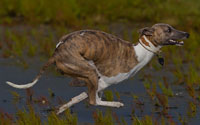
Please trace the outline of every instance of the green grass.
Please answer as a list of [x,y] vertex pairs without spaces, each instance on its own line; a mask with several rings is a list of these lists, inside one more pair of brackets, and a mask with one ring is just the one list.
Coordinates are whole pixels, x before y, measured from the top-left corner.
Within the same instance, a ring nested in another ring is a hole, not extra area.
[[98,110],[97,111],[93,113],[93,117],[95,122],[95,125],[100,125],[105,124],[110,125],[114,125],[114,120],[112,116],[112,112],[109,110],[107,110],[105,114],[101,113],[103,112]]
[[107,101],[113,101],[113,97],[114,99],[113,94],[111,90],[105,90],[104,93],[105,97]]
[[165,87],[160,81],[158,84],[161,89],[163,94],[170,97],[174,97],[172,96],[174,95],[172,89],[168,87]]
[[195,117],[197,113],[197,107],[193,102],[189,102],[188,107],[187,115],[190,117]]
[[142,120],[141,120],[136,117],[131,118],[133,119],[133,125],[152,125],[156,124],[156,123],[155,119],[154,121],[152,117],[148,116],[144,116]]
[[44,123],[47,125],[56,125],[54,124],[63,125],[77,125],[78,123],[78,119],[76,115],[72,114],[71,114],[69,109],[68,108],[65,112],[64,117],[62,118],[60,117],[54,113],[50,113],[48,116],[47,121]]
[[[78,0],[51,0],[51,3],[47,0],[37,0],[33,1],[23,0],[0,0],[0,15],[2,24],[24,23],[29,24],[53,24],[66,25],[72,27],[78,27],[88,25],[105,24],[113,22],[123,22],[135,24],[140,23],[141,25],[145,25],[140,22],[147,23],[164,22],[180,26],[184,25],[184,28],[190,28],[191,26],[199,30],[200,24],[200,12],[199,14],[200,1],[196,0],[186,1],[188,0],[173,1],[175,0],[165,0],[167,1],[157,0],[148,1],[142,0],[108,0],[110,1],[102,0],[96,0],[95,2],[91,0],[80,1]],[[187,7],[192,6],[189,8]]]
[[78,124],[78,120],[76,115],[72,114],[71,114],[69,109],[65,111],[64,115],[62,117],[57,115],[53,112],[48,114],[48,117],[47,115],[46,120],[41,120],[41,116],[37,113],[36,113],[31,105],[29,105],[28,107],[28,111],[27,109],[21,110],[17,110],[19,111],[15,114],[15,118],[6,113],[0,113],[0,124],[3,125],[17,124],[18,125],[43,125],[41,124],[50,125],[56,125],[54,124],[63,125],[76,125]]

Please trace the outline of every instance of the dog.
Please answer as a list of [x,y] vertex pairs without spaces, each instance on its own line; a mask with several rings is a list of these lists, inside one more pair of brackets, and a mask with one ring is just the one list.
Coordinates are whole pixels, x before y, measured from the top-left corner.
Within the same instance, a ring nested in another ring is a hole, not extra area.
[[[104,89],[111,85],[116,84],[132,76],[133,76],[152,59],[152,57],[158,53],[163,46],[172,45],[182,46],[185,42],[176,40],[183,40],[189,38],[189,33],[177,30],[168,24],[158,23],[150,27],[146,27],[139,30],[140,37],[139,38],[139,42],[135,44],[129,42],[121,39],[115,36],[101,31],[93,30],[83,30],[74,32],[64,36],[61,38],[56,46],[55,51],[44,66],[41,69],[39,73],[33,81],[33,82],[24,85],[20,85],[9,82],[7,82],[10,86],[21,89],[29,88],[36,84],[41,76],[44,72],[51,64],[55,64],[58,70],[63,74],[71,77],[75,79],[73,84],[79,83],[79,81],[83,81],[88,89],[88,93],[84,93],[82,97],[73,98],[72,101],[76,99],[80,101],[82,99],[89,97],[89,104],[94,105],[106,106],[115,107],[120,107],[125,105],[121,102],[107,101],[102,101],[99,95]],[[74,104],[70,102],[70,105]]]

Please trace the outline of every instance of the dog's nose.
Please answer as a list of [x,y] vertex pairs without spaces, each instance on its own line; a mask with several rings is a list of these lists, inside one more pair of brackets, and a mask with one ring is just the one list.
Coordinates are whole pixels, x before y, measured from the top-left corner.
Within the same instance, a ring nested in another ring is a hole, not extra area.
[[186,34],[186,38],[189,38],[190,34],[188,33],[184,33]]

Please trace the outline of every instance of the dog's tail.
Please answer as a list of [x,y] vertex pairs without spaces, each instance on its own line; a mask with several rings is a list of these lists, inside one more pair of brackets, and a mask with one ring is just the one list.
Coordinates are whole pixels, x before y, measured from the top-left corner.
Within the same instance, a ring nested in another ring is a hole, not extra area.
[[54,63],[55,61],[54,57],[52,57],[47,61],[46,65],[45,63],[44,65],[40,70],[38,74],[34,80],[30,83],[24,84],[25,85],[20,85],[7,81],[6,83],[11,86],[15,88],[22,89],[26,89],[31,87],[36,84],[41,76],[44,72],[49,66],[50,65]]

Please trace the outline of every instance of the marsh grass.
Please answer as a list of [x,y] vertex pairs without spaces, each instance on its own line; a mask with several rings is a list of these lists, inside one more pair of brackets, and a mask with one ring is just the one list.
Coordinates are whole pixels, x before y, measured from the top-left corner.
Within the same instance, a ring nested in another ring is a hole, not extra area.
[[13,102],[14,104],[18,103],[21,98],[22,98],[17,92],[13,91],[9,92],[12,94],[13,98]]
[[28,89],[26,93],[26,103],[25,107],[21,109],[17,108],[17,104],[19,104],[19,100],[23,98],[16,92],[12,91],[11,93],[13,96],[13,100],[14,104],[17,109],[17,111],[14,115],[13,113],[12,115],[2,111],[0,111],[0,124],[3,125],[8,125],[13,124],[22,125],[26,124],[27,125],[43,125],[41,124],[52,125],[56,124],[63,125],[77,125],[78,123],[78,119],[76,115],[76,114],[71,113],[70,108],[69,110],[68,108],[62,116],[55,115],[57,114],[53,111],[48,113],[45,119],[43,117],[39,112],[36,112],[36,108],[35,105],[38,105],[41,109],[41,106],[46,105],[46,107],[51,105],[50,104],[46,97],[42,96],[40,96],[37,98],[34,97],[34,93],[33,90]]
[[36,54],[37,50],[37,46],[30,43],[29,42],[27,55],[30,57],[34,57]]
[[[199,42],[200,38],[198,33],[196,33],[200,31],[200,17],[199,9],[200,5],[200,2],[195,0],[188,1],[184,0],[180,1],[168,0],[164,2],[160,0],[149,1],[139,0],[129,1],[131,0],[117,0],[119,1],[112,0],[108,1],[102,0],[98,0],[94,2],[91,0],[87,0],[83,2],[76,0],[60,0],[56,1],[54,0],[50,2],[46,0],[38,0],[30,2],[26,0],[21,0],[17,1],[13,0],[0,0],[0,10],[1,24],[18,24],[41,25],[39,24],[47,25],[45,24],[51,25],[56,33],[59,37],[72,31],[84,28],[91,28],[100,29],[107,32],[111,32],[109,27],[112,23],[127,24],[127,28],[122,33],[123,38],[130,41],[132,40],[137,41],[138,35],[136,29],[146,26],[152,25],[153,23],[162,22],[171,24],[179,29],[184,30],[190,32],[190,39],[185,42],[184,50],[176,47],[171,47],[164,49],[167,64],[169,63],[169,59],[173,59],[173,61],[176,66],[180,66],[181,62],[186,61],[194,61],[196,66],[200,66],[198,55],[199,47]],[[39,48],[40,52],[46,56],[50,56],[55,47],[55,43],[50,34],[49,38],[39,39],[42,37],[44,37],[40,31],[40,35],[35,35],[34,40],[36,38],[37,44],[29,44],[25,47],[26,42],[22,42],[27,40],[24,33],[20,38],[13,33],[9,35],[14,42],[14,43],[6,41],[9,49],[12,53],[5,50],[3,55],[4,57],[15,56],[22,56],[24,51],[24,47],[28,49],[28,56],[32,57],[32,56],[36,55],[36,48]],[[38,30],[35,29],[34,33],[37,34]],[[131,32],[132,38],[130,38],[129,31]],[[188,9],[186,8],[190,5],[192,8]],[[134,27],[134,29],[129,29],[130,27]],[[156,68],[160,68],[154,65],[152,65]],[[155,7],[151,5],[157,5]],[[25,35],[29,36],[28,34]]]
[[96,125],[113,125],[118,124],[127,125],[127,123],[124,118],[124,117],[119,118],[119,116],[113,111],[109,108],[107,108],[105,112],[101,112],[103,111],[97,109],[94,113],[93,111],[93,115],[94,123]]
[[184,84],[185,80],[185,76],[183,72],[182,73],[182,69],[181,71],[178,67],[178,69],[174,69],[172,72],[175,77],[174,84],[179,85]]
[[114,96],[113,95],[112,91],[110,90],[105,90],[104,93],[105,97],[107,101],[113,101]]
[[144,84],[144,86],[148,95],[151,97],[151,100],[154,100],[155,96],[156,88],[157,90],[157,85],[153,82],[150,80],[149,81],[145,81]]
[[77,125],[78,123],[78,119],[76,115],[75,114],[71,114],[69,109],[68,108],[65,112],[63,117],[60,117],[53,112],[49,114],[46,122],[43,123],[46,125],[56,125],[54,124],[63,125]]
[[158,124],[155,119],[154,121],[152,116],[144,116],[141,120],[136,117],[132,117],[133,121],[132,125],[153,125]]
[[186,82],[188,83],[186,84],[193,85],[200,85],[200,77],[198,76],[200,76],[198,71],[196,71],[198,70],[194,68],[193,65],[190,65],[188,70]]
[[97,111],[93,113],[93,117],[94,119],[95,125],[102,125],[103,124],[114,125],[114,119],[113,119],[111,110],[107,110],[105,114],[102,113],[102,111],[98,110]]
[[189,102],[188,107],[187,115],[190,117],[195,117],[197,113],[197,106],[193,103],[195,102]]
[[49,114],[46,119],[47,120],[42,120],[40,115],[34,111],[34,107],[33,109],[32,105],[28,105],[26,110],[25,108],[22,110],[18,110],[14,117],[6,113],[1,112],[0,115],[0,124],[3,125],[8,125],[13,124],[22,125],[26,124],[27,125],[43,125],[41,124],[50,125],[56,125],[54,124],[63,125],[76,125],[78,124],[78,120],[76,115],[75,114],[71,114],[69,109],[65,111],[64,115],[63,116],[59,116],[54,113],[55,112],[49,113]]
[[156,118],[152,115],[146,115],[140,118],[135,116],[131,118],[133,119],[132,125],[167,125],[165,124],[170,125],[174,125],[178,124],[171,119],[172,118],[167,118],[163,116],[161,116],[158,118]]
[[27,59],[27,58],[31,60],[34,56],[39,56],[39,58],[43,59],[43,60],[51,56],[55,48],[56,43],[55,38],[56,36],[51,33],[49,34],[44,34],[46,33],[42,32],[46,30],[43,28],[39,30],[36,28],[34,28],[30,30],[27,28],[24,29],[19,31],[19,32],[14,29],[9,29],[5,30],[5,34],[2,39],[3,39],[4,42],[2,50],[1,56],[5,58],[13,58],[17,59],[16,64],[25,68],[28,68]]
[[155,94],[157,99],[159,103],[162,107],[163,108],[162,113],[164,113],[165,116],[168,112],[169,105],[169,101],[167,96],[159,93],[157,91]]
[[168,87],[164,86],[162,82],[159,82],[158,84],[161,89],[163,94],[167,96],[172,97],[174,95],[172,89]]
[[[115,21],[117,20],[123,22],[129,22],[133,21],[138,22],[154,22],[165,20],[169,23],[174,24],[191,25],[198,29],[199,25],[197,22],[199,21],[199,15],[198,11],[199,5],[199,1],[192,0],[190,1],[182,0],[184,1],[177,1],[169,0],[164,2],[160,0],[149,1],[139,0],[129,1],[131,0],[117,0],[119,1],[112,0],[108,1],[104,0],[98,0],[94,2],[91,0],[87,0],[83,2],[76,0],[60,0],[56,1],[54,0],[50,3],[46,0],[41,0],[43,1],[38,0],[30,2],[26,0],[21,0],[17,1],[13,0],[8,1],[6,0],[1,0],[0,5],[1,9],[0,12],[0,16],[4,17],[1,23],[13,23],[15,21],[32,24],[39,23],[52,24],[57,23],[55,24],[66,25],[76,27],[86,24],[93,25],[101,23],[105,24],[109,22]],[[185,11],[181,11],[186,9],[186,5],[190,5],[194,8],[188,9]],[[158,6],[152,6],[156,4]]]
[[115,95],[118,100],[119,102],[120,100],[120,93],[119,92],[115,90],[114,93]]
[[17,119],[16,118],[16,123],[20,125],[26,124],[30,125],[33,124],[37,125],[41,125],[41,121],[40,116],[36,114],[32,106],[30,105],[28,105],[28,111],[24,109],[25,110],[20,110],[16,113]]
[[[169,98],[167,97],[173,97],[174,95],[172,90],[169,86],[167,82],[165,76],[163,79],[163,84],[162,82],[158,82],[158,85],[156,83],[152,83],[152,81],[145,81],[144,86],[148,95],[150,96],[152,101],[154,101],[154,106],[158,106],[158,107],[162,106],[162,110],[163,108],[162,113],[165,115],[167,115],[168,111],[169,107],[170,109],[169,102]],[[162,93],[160,93],[158,92],[158,88],[157,86],[159,86],[160,90],[161,88]]]
[[178,118],[181,124],[187,124],[188,122],[185,116],[184,117],[179,114],[178,113]]
[[12,123],[13,119],[12,115],[10,115],[7,113],[5,113],[1,111],[0,114],[0,124],[3,125],[11,125],[13,122]]

